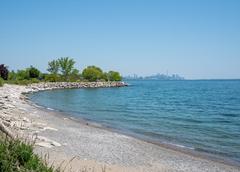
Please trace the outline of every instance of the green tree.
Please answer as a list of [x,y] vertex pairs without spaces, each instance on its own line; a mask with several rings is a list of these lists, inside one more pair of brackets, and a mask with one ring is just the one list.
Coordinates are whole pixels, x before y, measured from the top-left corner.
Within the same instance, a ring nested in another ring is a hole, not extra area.
[[39,78],[40,74],[40,71],[36,68],[32,66],[29,66],[31,67],[27,69],[29,73],[29,77],[32,78]]
[[67,57],[60,57],[62,58],[58,59],[59,67],[60,65],[61,72],[64,77],[64,78],[68,80],[69,75],[71,74],[74,68],[75,61],[71,58]]
[[94,66],[88,66],[88,67],[84,69],[82,73],[82,77],[87,80],[92,82],[95,81],[102,79],[103,75],[103,74],[102,70],[98,67]]
[[79,70],[75,69],[74,68],[69,76],[69,80],[72,82],[74,82],[80,80],[80,75]]
[[9,72],[8,75],[8,79],[11,80],[15,80],[17,76],[16,75],[15,71],[13,70]]
[[121,81],[122,79],[122,78],[119,72],[113,71],[109,71],[107,74],[108,81]]
[[29,72],[26,68],[25,70],[18,70],[16,74],[16,80],[26,80],[24,79],[29,80],[30,79]]
[[58,74],[59,70],[60,65],[59,67],[59,61],[57,60],[53,60],[49,62],[48,61],[48,66],[47,71],[51,73],[52,74]]

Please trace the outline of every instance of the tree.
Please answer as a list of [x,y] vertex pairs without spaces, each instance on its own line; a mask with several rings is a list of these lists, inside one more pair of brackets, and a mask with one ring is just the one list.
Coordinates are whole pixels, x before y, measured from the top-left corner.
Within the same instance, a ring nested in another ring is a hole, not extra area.
[[9,79],[8,78],[8,74],[9,72],[7,68],[4,64],[1,64],[0,67],[0,77],[1,77],[5,80]]
[[102,79],[103,75],[103,74],[102,70],[98,67],[94,66],[89,66],[83,70],[82,74],[83,78],[89,81],[93,82],[94,81],[98,81],[96,80]]
[[109,71],[107,74],[108,80],[111,81],[121,81],[122,79],[121,74],[120,76],[119,72],[113,71]]
[[30,78],[29,74],[29,70],[27,69],[23,70],[18,70],[16,74],[16,80],[29,80]]
[[59,64],[59,61],[57,60],[53,60],[49,62],[48,63],[48,67],[47,71],[51,73],[52,74],[57,74],[59,71],[59,66],[60,68]]
[[72,82],[74,82],[80,80],[80,77],[79,70],[75,69],[74,68],[69,76],[69,80]]
[[31,65],[29,69],[28,70],[30,79],[31,78],[39,78],[40,75],[40,71],[36,68],[32,66]]
[[9,72],[8,75],[8,79],[11,80],[15,80],[16,78],[16,72],[15,74],[14,70],[13,70]]
[[75,62],[72,58],[67,57],[63,57],[59,59],[58,58],[58,62],[61,70],[62,75],[66,78],[64,79],[68,79],[69,75],[73,71]]

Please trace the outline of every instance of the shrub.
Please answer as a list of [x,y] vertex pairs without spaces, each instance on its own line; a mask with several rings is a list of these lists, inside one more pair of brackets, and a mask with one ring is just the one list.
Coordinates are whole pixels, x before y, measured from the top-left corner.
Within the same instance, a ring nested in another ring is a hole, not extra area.
[[17,76],[15,72],[12,70],[12,71],[8,73],[8,80],[15,80]]
[[121,81],[122,79],[121,74],[120,76],[119,72],[113,71],[109,71],[107,74],[108,80],[111,81]]
[[0,171],[13,172],[33,171],[42,172],[51,172],[55,171],[53,167],[48,167],[46,161],[44,161],[33,152],[33,145],[23,142],[19,140],[12,140],[8,138],[2,139],[4,138],[0,138]]
[[44,80],[50,82],[57,82],[61,81],[61,79],[59,75],[57,74],[49,74],[45,75],[45,76]]
[[75,81],[80,80],[80,75],[78,70],[77,69],[73,69],[73,70],[69,76],[69,81],[72,82],[77,82]]
[[4,81],[0,76],[0,86],[1,88],[4,84]]
[[7,68],[4,64],[1,64],[0,67],[0,77],[1,77],[5,80],[9,79],[8,78],[8,74],[9,72]]
[[26,68],[25,70],[18,70],[16,74],[16,80],[29,80],[30,79],[29,72]]
[[35,68],[32,66],[31,65],[29,69],[28,70],[30,79],[31,78],[39,78],[40,74],[40,71],[36,68]]
[[39,83],[40,81],[40,80],[36,78],[32,78],[31,81],[31,83]]
[[84,79],[92,82],[95,81],[102,79],[103,75],[103,74],[102,70],[98,67],[94,66],[89,66],[83,70],[82,75]]
[[31,80],[24,79],[22,80],[15,80],[14,79],[13,84],[22,85],[26,85],[31,84]]

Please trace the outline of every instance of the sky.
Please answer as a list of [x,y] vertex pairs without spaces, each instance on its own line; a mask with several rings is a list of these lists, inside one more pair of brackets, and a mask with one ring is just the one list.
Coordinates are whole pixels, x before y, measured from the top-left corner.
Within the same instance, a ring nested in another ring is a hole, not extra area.
[[77,68],[81,71],[85,67],[89,65],[96,65],[102,68],[104,71],[113,70],[119,71],[123,76],[135,74],[145,76],[158,73],[167,73],[172,74],[176,73],[188,79],[229,79],[240,78],[240,0],[20,0],[0,0],[0,63],[6,64],[10,70],[15,70],[25,68],[32,65],[40,69],[41,71],[46,72],[48,61],[61,57],[69,56],[75,59]]

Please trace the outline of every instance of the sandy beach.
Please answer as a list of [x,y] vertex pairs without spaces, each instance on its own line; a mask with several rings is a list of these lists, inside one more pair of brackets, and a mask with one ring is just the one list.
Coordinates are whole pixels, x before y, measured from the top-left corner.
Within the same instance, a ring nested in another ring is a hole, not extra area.
[[29,137],[36,136],[35,152],[41,156],[48,155],[48,161],[58,166],[60,165],[68,171],[104,171],[117,172],[124,171],[139,172],[143,171],[152,172],[236,172],[240,171],[240,167],[228,165],[225,163],[216,162],[212,160],[206,159],[156,145],[128,136],[105,129],[100,126],[87,123],[75,120],[68,116],[58,112],[42,108],[35,105],[27,99],[26,95],[21,94],[35,91],[30,87],[11,85],[6,84],[0,88],[0,118],[4,124],[20,137]]

